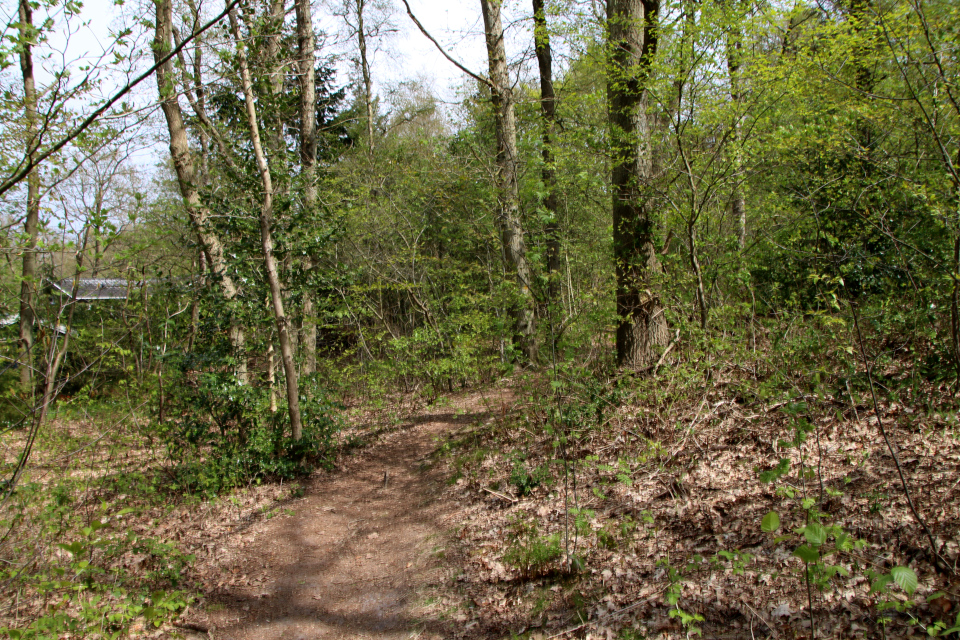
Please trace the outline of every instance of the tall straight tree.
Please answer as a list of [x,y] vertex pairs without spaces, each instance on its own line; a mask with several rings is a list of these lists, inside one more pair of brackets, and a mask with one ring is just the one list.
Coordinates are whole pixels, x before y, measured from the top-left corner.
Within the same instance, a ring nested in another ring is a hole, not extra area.
[[[172,59],[159,64],[171,48],[173,35],[172,0],[156,0],[155,5],[155,36],[153,44],[153,53],[157,65],[156,73],[161,107],[167,123],[170,140],[169,146],[180,192],[192,226],[198,237],[214,280],[219,282],[223,296],[229,302],[238,295],[238,289],[226,269],[223,245],[219,238],[207,225],[208,212],[201,201],[198,188],[198,178],[180,105],[177,98],[176,78]],[[247,383],[247,374],[245,350],[245,333],[238,321],[232,319],[229,330],[230,343],[238,360],[236,372],[238,380],[242,383]]]
[[361,71],[364,85],[364,101],[366,121],[367,141],[368,151],[372,152],[374,148],[373,118],[372,83],[367,51],[367,43],[364,20],[364,13],[366,6],[366,0],[355,0],[355,8],[357,16],[357,32]]
[[655,228],[650,193],[652,170],[651,135],[646,109],[652,59],[657,51],[658,0],[607,0],[608,53],[609,57],[608,108],[613,161],[612,165],[612,198],[617,320],[616,344],[618,366],[642,370],[657,361],[659,347],[665,347],[668,341],[668,330],[654,277],[660,268],[653,240]]
[[[315,46],[315,37],[309,0],[295,0],[298,50],[298,60],[300,83],[300,114],[301,124],[299,145],[303,186],[303,204],[312,214],[317,204],[316,164],[317,148]],[[302,347],[304,355],[304,371],[309,374],[316,372],[317,328],[316,324],[313,292],[308,287],[303,296]],[[309,265],[311,269],[316,267],[315,261],[311,257]]]
[[[40,193],[40,178],[38,168],[33,168],[28,175],[27,204],[24,232],[26,243],[23,252],[19,329],[20,378],[21,388],[26,392],[33,384],[33,347],[34,343],[36,256],[39,227]],[[24,108],[26,120],[26,137],[27,159],[30,164],[34,164],[35,151],[38,145],[38,110],[32,51],[36,33],[32,18],[32,8],[29,0],[19,0],[19,55],[24,91]]]
[[501,0],[481,0],[488,57],[492,99],[495,115],[497,145],[498,217],[502,240],[503,256],[509,272],[515,274],[518,288],[518,299],[512,311],[515,327],[516,342],[529,363],[537,362],[537,347],[535,339],[535,302],[531,286],[532,274],[527,258],[523,228],[519,218],[520,204],[518,184],[518,165],[516,125],[513,96],[507,65],[501,14]]
[[727,16],[729,26],[726,30],[725,45],[730,96],[733,107],[733,122],[730,135],[735,174],[731,194],[731,214],[737,225],[738,243],[740,251],[744,251],[746,244],[746,200],[743,183],[743,152],[741,147],[743,143],[742,123],[743,117],[741,110],[743,99],[742,72],[742,43],[743,37],[741,24],[743,16],[738,0],[731,0],[729,5],[732,16]]
[[281,286],[277,263],[274,255],[272,229],[274,213],[273,208],[274,190],[270,167],[264,151],[260,134],[252,81],[247,59],[245,42],[241,37],[239,22],[235,10],[231,9],[229,16],[231,30],[235,41],[251,143],[261,179],[263,192],[259,221],[265,273],[268,283],[284,371],[292,435],[295,440],[302,438],[302,423],[299,404],[299,391],[298,378],[294,360],[294,350],[290,336],[289,323],[284,311]]
[[560,283],[559,278],[561,245],[560,238],[558,189],[553,155],[554,135],[556,124],[556,107],[557,99],[554,89],[552,71],[552,54],[544,0],[533,0],[535,50],[538,62],[541,91],[541,114],[543,122],[542,143],[542,178],[546,192],[543,203],[550,221],[546,224],[547,248],[547,268],[548,272],[547,295],[549,305],[560,304]]

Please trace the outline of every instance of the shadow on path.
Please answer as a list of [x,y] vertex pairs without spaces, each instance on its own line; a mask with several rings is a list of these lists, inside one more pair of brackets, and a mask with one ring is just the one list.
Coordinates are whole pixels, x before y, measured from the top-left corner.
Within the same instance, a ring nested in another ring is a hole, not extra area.
[[222,570],[241,576],[243,586],[217,589],[207,592],[205,617],[215,640],[311,640],[319,638],[441,638],[448,635],[450,623],[429,615],[419,617],[424,591],[443,583],[448,573],[440,562],[446,519],[457,511],[457,504],[442,500],[443,478],[423,462],[435,448],[434,441],[445,433],[486,419],[490,415],[479,393],[460,397],[447,411],[415,415],[403,427],[382,437],[381,441],[354,455],[336,472],[316,476],[308,485],[306,497],[286,504],[295,513],[260,522],[255,528],[255,540],[241,552],[239,562]]

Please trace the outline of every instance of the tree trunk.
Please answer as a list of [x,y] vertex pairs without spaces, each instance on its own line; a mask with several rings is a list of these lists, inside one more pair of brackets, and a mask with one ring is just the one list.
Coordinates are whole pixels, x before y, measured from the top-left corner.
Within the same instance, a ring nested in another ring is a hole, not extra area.
[[197,280],[191,305],[191,313],[190,330],[187,345],[187,352],[192,352],[193,348],[199,328],[200,314],[200,300],[203,292],[206,288],[206,279],[205,275],[206,267],[206,256],[202,249],[198,251],[197,268]]
[[[316,207],[317,197],[316,172],[317,139],[316,118],[315,39],[309,0],[296,0],[296,13],[299,67],[301,91],[300,114],[301,118],[300,143],[301,171],[304,193],[304,206],[310,214],[310,220]],[[316,369],[317,328],[315,319],[314,294],[309,284],[303,295],[302,348],[304,355],[304,369],[307,374],[315,373]],[[316,267],[315,261],[312,257],[309,261],[310,272]]]
[[652,178],[651,139],[646,111],[647,85],[652,58],[657,50],[656,26],[659,6],[655,0],[607,0],[610,64],[608,86],[610,133],[613,153],[612,188],[613,229],[617,284],[616,298],[618,322],[616,340],[618,366],[641,370],[654,364],[669,340],[667,325],[655,280],[660,268],[653,241],[654,228],[648,184]]
[[235,10],[231,10],[229,14],[230,23],[237,49],[237,56],[240,68],[247,117],[251,140],[262,182],[263,198],[260,216],[261,245],[264,256],[264,266],[271,296],[273,311],[280,347],[282,364],[284,369],[290,421],[293,439],[298,440],[302,437],[302,425],[299,404],[299,388],[288,324],[284,311],[281,286],[273,250],[272,226],[273,216],[273,185],[269,165],[264,153],[260,136],[251,77],[247,61],[245,46],[241,36]]
[[[20,385],[25,393],[33,387],[33,358],[35,311],[36,269],[37,258],[36,253],[39,226],[40,188],[39,170],[35,167],[28,175],[27,209],[24,230],[26,242],[23,253],[19,327]],[[32,46],[35,35],[32,19],[32,11],[29,0],[19,0],[19,13],[20,63],[24,88],[24,104],[26,119],[26,141],[28,162],[33,163],[38,140],[38,110],[33,65]]]
[[366,38],[364,23],[364,11],[367,0],[356,0],[356,7],[358,23],[357,31],[362,75],[364,86],[364,99],[366,115],[367,140],[368,150],[371,154],[375,146],[373,127],[372,82],[367,53]]
[[[734,119],[731,130],[730,143],[733,150],[734,179],[731,197],[731,208],[732,218],[736,221],[737,227],[738,244],[740,251],[744,251],[746,244],[746,201],[743,188],[742,131],[741,105],[742,99],[741,74],[740,70],[741,64],[742,35],[739,29],[739,23],[735,23],[726,35],[726,57],[729,77],[731,102],[734,108]],[[735,1],[733,6],[737,6]]]
[[272,414],[277,412],[276,379],[275,350],[272,336],[268,345],[266,354],[267,370],[267,379],[269,390],[269,409]]
[[690,253],[691,267],[694,273],[696,284],[696,297],[700,319],[700,323],[701,329],[706,330],[708,318],[708,313],[705,295],[705,291],[702,271],[698,256],[697,243],[696,218],[692,216],[687,225],[688,248]]
[[[176,82],[172,60],[157,68],[157,82],[160,93],[161,107],[167,123],[170,140],[169,145],[179,187],[192,227],[198,236],[214,280],[219,282],[225,299],[231,302],[237,295],[238,289],[227,273],[223,247],[217,235],[207,228],[206,223],[208,212],[201,202],[196,182],[197,176],[189,145],[186,129],[175,89]],[[172,0],[156,0],[156,31],[153,47],[155,61],[159,62],[171,46],[172,28]],[[238,360],[236,374],[239,382],[244,385],[247,381],[244,330],[234,318],[229,329],[229,339]]]
[[508,72],[500,10],[501,0],[481,0],[492,90],[492,99],[496,123],[499,203],[498,220],[501,232],[504,257],[508,272],[515,274],[518,287],[518,299],[512,310],[515,327],[515,340],[528,363],[535,363],[537,358],[537,346],[535,340],[535,302],[531,288],[532,276],[526,257],[524,234],[519,218],[518,163],[514,106],[511,86]]
[[547,192],[542,204],[548,213],[549,221],[546,225],[547,263],[548,278],[547,287],[547,304],[561,306],[560,289],[561,280],[560,267],[561,244],[559,220],[559,198],[553,154],[553,139],[556,122],[556,99],[552,76],[552,53],[544,4],[544,0],[533,0],[535,49],[539,68],[541,92],[541,113],[543,121],[542,146],[542,158],[543,162],[542,179]]

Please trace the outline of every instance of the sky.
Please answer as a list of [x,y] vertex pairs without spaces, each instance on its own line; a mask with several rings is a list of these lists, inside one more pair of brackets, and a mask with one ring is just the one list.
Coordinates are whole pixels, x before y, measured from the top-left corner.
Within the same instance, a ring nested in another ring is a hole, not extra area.
[[[141,20],[152,20],[152,0],[123,0],[121,5],[112,0],[83,0],[83,7],[78,17],[71,18],[68,32],[62,14],[54,15],[58,27],[50,32],[47,42],[35,51],[38,82],[42,87],[52,76],[52,71],[68,65],[74,70],[74,78],[79,78],[84,66],[96,68],[99,61],[113,59],[109,49],[114,41],[113,33],[122,25],[132,25],[129,53],[139,57],[138,73],[148,68],[152,61],[149,45],[153,34]],[[473,89],[473,80],[466,81],[463,73],[447,60],[410,20],[400,0],[388,0],[393,7],[385,37],[369,42],[374,92],[382,97],[401,82],[415,80],[424,83],[441,101],[452,105],[461,102],[463,85]],[[479,0],[408,0],[413,13],[447,52],[474,72],[483,75],[488,71]],[[329,5],[341,0],[313,0],[315,25],[318,32],[327,32],[326,45],[318,54],[340,54],[338,82],[347,84],[356,72],[349,58],[356,57],[356,43],[352,40],[338,43],[334,34],[343,30],[341,19],[333,16]],[[507,33],[508,57],[517,57],[530,48],[529,9],[525,0],[506,0],[503,20]],[[166,153],[165,132],[159,129],[138,137],[133,157],[137,165],[148,166],[163,161]],[[148,79],[133,92],[131,102],[147,109],[156,104],[156,86]],[[127,82],[134,74],[102,75],[101,96],[110,94]],[[0,0],[0,17],[8,30],[16,20],[17,0]],[[212,14],[222,8],[223,0],[208,0],[205,13]],[[91,98],[70,106],[79,111],[88,110]],[[34,18],[36,24],[44,17],[39,9]],[[19,67],[13,66],[7,72],[19,75]]]

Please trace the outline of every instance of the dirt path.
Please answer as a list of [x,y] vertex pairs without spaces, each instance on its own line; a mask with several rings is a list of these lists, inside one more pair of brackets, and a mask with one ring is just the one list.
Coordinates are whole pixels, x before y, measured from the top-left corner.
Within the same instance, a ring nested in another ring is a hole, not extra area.
[[399,429],[380,438],[375,444],[353,455],[335,472],[318,474],[306,485],[306,496],[282,505],[282,516],[256,523],[239,537],[246,545],[222,570],[248,577],[244,587],[228,588],[206,594],[205,608],[188,617],[207,627],[215,640],[310,640],[321,638],[427,639],[444,637],[444,622],[417,614],[424,603],[424,593],[443,580],[444,569],[438,558],[444,541],[445,520],[456,512],[456,504],[443,499],[443,478],[426,464],[439,436],[488,418],[490,408],[501,406],[504,398],[476,393],[457,398],[442,408],[427,408]]

